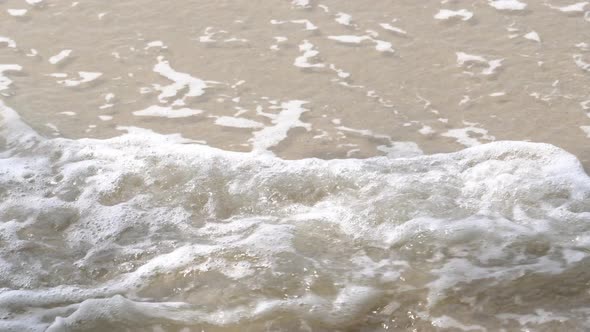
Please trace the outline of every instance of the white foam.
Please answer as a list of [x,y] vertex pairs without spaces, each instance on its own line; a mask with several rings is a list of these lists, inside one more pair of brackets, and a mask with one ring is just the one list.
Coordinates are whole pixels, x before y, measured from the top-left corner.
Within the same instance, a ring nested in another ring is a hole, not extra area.
[[468,62],[487,62],[487,61],[484,57],[477,55],[473,55],[462,52],[458,52],[456,53],[458,65],[461,66]]
[[276,51],[280,50],[279,44],[282,43],[286,42],[288,39],[287,37],[281,36],[276,36],[272,38],[276,41],[277,44],[274,44],[270,46],[270,49],[274,51]]
[[26,9],[7,9],[8,14],[15,17],[21,17],[25,15],[29,11]]
[[[482,128],[477,127],[477,123],[467,123],[467,127],[462,128],[452,129],[440,135],[447,137],[455,138],[457,142],[467,147],[471,147],[482,144],[481,140],[488,141],[494,141],[495,137],[488,134],[488,131]],[[473,137],[469,134],[474,134],[478,136]]]
[[[346,132],[355,134],[384,142],[385,144],[377,146],[377,150],[384,153],[387,156],[393,158],[403,158],[419,156],[423,154],[422,151],[415,142],[397,141],[393,140],[389,135],[379,134],[367,129],[356,129],[340,125],[336,129]],[[334,119],[333,123],[340,124],[340,119]]]
[[455,10],[441,9],[438,13],[434,15],[435,20],[436,19],[443,20],[448,20],[452,18],[459,18],[464,21],[466,21],[472,18],[474,13],[465,9]]
[[[396,159],[385,157],[339,160],[302,159],[289,161],[263,154],[229,152],[195,144],[177,135],[160,135],[147,130],[126,127],[123,135],[108,140],[51,138],[41,137],[20,120],[17,113],[0,103],[0,231],[3,241],[0,251],[1,288],[0,293],[0,330],[31,331],[100,330],[106,326],[129,326],[141,330],[157,330],[154,324],[167,327],[185,326],[229,330],[257,329],[269,319],[288,318],[291,329],[353,330],[370,318],[379,328],[396,314],[419,307],[407,317],[422,320],[422,326],[444,329],[479,329],[478,325],[458,319],[448,301],[457,301],[462,290],[487,293],[483,300],[473,300],[469,315],[489,314],[487,304],[506,297],[493,298],[496,287],[525,287],[523,275],[567,282],[571,272],[584,271],[590,232],[590,181],[576,157],[551,145],[520,142],[495,142],[454,153]],[[579,321],[579,301],[559,302],[560,313],[514,303],[515,308],[506,319],[520,319],[530,330],[549,319],[583,330],[585,321]],[[274,120],[260,144],[264,150],[283,141],[291,127],[304,125],[300,118],[305,111],[303,101],[291,101],[261,114]],[[385,141],[391,139],[365,130],[350,129],[350,133]],[[500,326],[492,314],[482,325]],[[573,250],[577,253],[569,261],[562,257]],[[540,290],[530,289],[536,297]]]
[[319,55],[319,52],[308,40],[304,40],[299,46],[299,51],[303,52],[303,54],[294,60],[294,66],[302,68],[324,68],[326,64],[320,63],[310,63],[310,60],[314,58]]
[[340,24],[347,26],[349,26],[351,25],[352,17],[350,14],[340,12],[336,14],[336,16],[335,21]]
[[149,50],[147,49],[156,48],[165,49],[169,48],[164,44],[164,42],[160,40],[155,40],[157,41],[152,41],[148,43],[144,49]]
[[52,129],[55,133],[53,134],[59,134],[59,130],[57,126],[51,123],[45,123],[44,125],[48,128]]
[[586,137],[590,138],[590,126],[580,126],[580,127],[584,133],[588,136]]
[[0,64],[0,91],[3,91],[7,89],[11,85],[13,81],[11,80],[7,77],[5,75],[6,72],[16,71],[20,71],[22,70],[22,66],[15,64]]
[[349,78],[351,75],[350,73],[345,71],[341,69],[336,67],[336,65],[332,64],[330,64],[329,68],[334,71],[336,72],[337,76],[341,79]]
[[464,105],[470,102],[471,101],[471,97],[467,95],[464,95],[462,99],[460,100],[458,104],[459,106]]
[[503,59],[495,59],[497,60],[492,60],[488,61],[488,63],[489,67],[483,70],[482,73],[484,75],[491,75],[495,73],[496,71],[496,69],[500,68],[502,65]]
[[132,115],[141,116],[154,117],[177,118],[184,118],[200,114],[204,111],[193,109],[187,108],[173,109],[172,107],[153,105],[145,109],[138,111],[134,111]]
[[535,324],[543,324],[555,321],[561,323],[568,322],[569,318],[565,316],[556,314],[542,309],[536,309],[533,314],[525,315],[521,315],[510,313],[504,313],[497,315],[506,320],[514,320],[518,321],[521,326],[524,326],[532,323]]
[[319,28],[310,21],[306,19],[300,19],[298,20],[293,20],[290,22],[297,24],[302,24],[305,26],[305,30],[309,30],[311,31],[316,30]]
[[212,37],[217,33],[226,33],[226,31],[221,31],[215,32],[213,31],[213,27],[207,27],[205,30],[203,35],[199,37],[199,41],[202,43],[212,43],[217,41]]
[[457,58],[457,62],[458,66],[469,66],[475,63],[483,63],[487,64],[487,68],[484,68],[481,72],[482,75],[491,75],[495,73],[498,68],[500,68],[504,59],[500,59],[488,60],[484,57],[479,55],[475,55],[469,54],[462,52],[457,52],[456,54]]
[[372,35],[361,35],[363,36],[356,35],[333,35],[326,38],[342,43],[347,44],[359,44],[365,41],[370,41],[374,43],[376,51],[392,53],[394,52],[394,50],[391,43],[386,41],[380,40],[375,39]]
[[292,3],[295,7],[305,8],[309,8],[311,5],[311,0],[292,0],[291,4]]
[[487,329],[481,326],[477,325],[467,325],[460,322],[456,320],[449,316],[443,315],[432,320],[432,325],[439,328],[455,330],[470,331],[480,331],[487,332]]
[[13,39],[6,37],[0,36],[0,45],[3,44],[10,48],[16,48],[16,43]]
[[435,132],[432,127],[425,125],[420,129],[419,128],[419,133],[423,135],[431,135],[435,133]]
[[78,71],[79,79],[73,79],[61,80],[57,81],[58,83],[68,87],[73,87],[81,85],[85,83],[88,83],[93,81],[101,77],[103,74],[99,72],[90,72],[80,71],[79,73]]
[[59,52],[59,53],[49,58],[48,62],[55,65],[62,61],[68,57],[69,57],[72,52],[72,50],[70,49],[66,49]]
[[29,53],[26,54],[26,56],[30,57],[34,57],[38,55],[38,51],[35,49],[30,49]]
[[224,116],[216,118],[215,123],[217,125],[228,127],[241,128],[260,128],[265,126],[262,123],[255,121],[243,118]]
[[250,40],[244,38],[232,37],[222,40],[224,41],[222,42],[229,43],[235,42],[240,43],[246,43]]
[[270,21],[271,24],[276,25],[280,25],[288,23],[300,24],[304,25],[304,29],[309,31],[313,31],[318,29],[318,27],[310,21],[306,19],[301,19],[286,21],[274,20],[274,19]]
[[328,36],[328,39],[334,40],[338,42],[345,43],[346,43],[358,44],[365,40],[370,40],[372,39],[368,36],[348,35],[340,35],[336,36]]
[[154,66],[153,71],[173,82],[174,83],[164,86],[158,84],[154,84],[154,89],[161,92],[158,97],[161,103],[167,102],[169,98],[176,97],[180,90],[189,89],[181,99],[177,99],[177,104],[182,105],[187,97],[197,97],[203,95],[207,86],[206,82],[189,74],[176,71],[171,67],[169,62],[165,60],[163,56],[159,56],[157,59],[158,63]]
[[584,2],[580,2],[569,5],[563,6],[558,6],[548,5],[551,9],[556,9],[562,12],[569,13],[583,12],[585,11],[585,7],[590,3],[586,1]]
[[584,61],[583,56],[580,54],[574,54],[573,57],[575,64],[581,69],[585,71],[590,72],[590,63]]
[[384,52],[393,53],[394,51],[392,43],[386,41],[374,39],[375,44],[375,48],[377,51]]
[[66,73],[50,73],[52,74],[47,74],[47,76],[58,78],[64,78],[68,77],[68,74]]
[[489,5],[499,10],[513,10],[511,11],[520,10],[524,10],[527,6],[527,4],[518,0],[489,0]]
[[268,126],[259,131],[255,131],[253,138],[251,139],[253,151],[257,153],[271,153],[269,149],[276,146],[286,138],[290,130],[297,127],[302,127],[308,130],[311,130],[311,125],[303,122],[300,120],[301,114],[310,111],[302,106],[308,102],[299,100],[293,100],[281,103],[280,107],[281,111],[277,114],[265,113],[263,114],[259,112],[259,114],[264,115],[270,118],[274,126]]
[[404,30],[400,28],[394,26],[388,23],[380,23],[380,25],[383,29],[394,32],[401,35],[407,35],[407,31]]
[[[214,44],[219,42],[224,43],[231,43],[244,44],[248,42],[248,40],[244,38],[240,38],[235,36],[231,36],[229,37],[216,39],[216,36],[224,36],[230,33],[225,30],[220,30],[213,27],[206,27],[204,31],[202,36],[199,37],[199,42],[204,43],[209,43]],[[168,48],[163,46],[162,48]]]
[[532,31],[522,36],[526,39],[538,42],[541,42],[541,39],[539,35],[536,31]]

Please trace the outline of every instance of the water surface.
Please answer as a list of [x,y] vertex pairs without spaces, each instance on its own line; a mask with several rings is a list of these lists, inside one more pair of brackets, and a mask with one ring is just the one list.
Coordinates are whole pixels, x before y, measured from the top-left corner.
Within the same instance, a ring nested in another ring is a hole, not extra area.
[[374,331],[397,330],[436,331],[523,331],[584,330],[590,323],[589,274],[590,180],[582,168],[590,164],[590,2],[513,0],[443,1],[218,1],[115,1],[7,0],[0,2],[0,288],[0,329],[18,331]]

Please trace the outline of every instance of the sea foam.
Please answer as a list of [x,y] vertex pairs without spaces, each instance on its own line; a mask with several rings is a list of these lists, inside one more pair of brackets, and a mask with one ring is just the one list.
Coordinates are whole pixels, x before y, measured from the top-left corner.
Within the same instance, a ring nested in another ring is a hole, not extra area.
[[[90,330],[124,325],[148,329],[164,322],[170,326],[209,326],[224,329],[260,328],[259,320],[296,329],[355,329],[356,324],[381,324],[416,308],[415,318],[429,326],[453,328],[474,326],[463,322],[460,312],[447,305],[464,288],[477,303],[469,311],[488,315],[491,326],[502,327],[508,321],[524,326],[540,316],[538,308],[522,305],[517,312],[489,306],[501,292],[485,292],[516,284],[526,275],[549,278],[578,269],[588,260],[590,221],[590,180],[575,156],[548,144],[517,142],[494,142],[453,153],[414,157],[331,160],[309,159],[286,161],[269,154],[230,152],[196,144],[177,135],[161,135],[144,129],[125,127],[121,136],[104,140],[42,137],[25,124],[16,112],[0,103],[0,242],[0,283],[0,329],[26,331]],[[274,125],[257,133],[264,150],[276,141],[261,138],[285,134],[296,122],[283,122],[287,118],[297,119],[305,109],[302,101],[283,104]],[[576,318],[578,305],[563,302],[553,316],[566,320]],[[525,286],[516,288],[526,299]]]

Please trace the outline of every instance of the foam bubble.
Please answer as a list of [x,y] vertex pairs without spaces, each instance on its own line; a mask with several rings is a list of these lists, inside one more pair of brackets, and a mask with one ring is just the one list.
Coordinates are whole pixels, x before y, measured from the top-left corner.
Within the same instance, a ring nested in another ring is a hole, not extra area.
[[256,128],[265,127],[262,123],[255,121],[243,118],[224,116],[216,118],[215,123],[217,125],[228,127],[241,128]]
[[458,66],[469,66],[475,63],[475,64],[480,63],[487,64],[487,68],[482,69],[481,74],[484,75],[490,75],[495,74],[496,70],[501,67],[502,63],[504,59],[500,59],[488,60],[484,57],[479,55],[475,55],[469,54],[462,52],[457,52],[456,54],[457,58],[457,62]]
[[372,39],[368,36],[347,35],[341,35],[337,36],[328,36],[329,39],[337,41],[343,43],[347,43],[358,44],[365,40],[369,40]]
[[524,10],[527,6],[527,4],[518,0],[489,0],[489,5],[499,10],[510,10],[514,11],[519,10]]
[[304,108],[303,105],[307,103],[306,101],[296,100],[286,102],[282,103],[280,107],[281,111],[277,114],[266,113],[260,114],[269,117],[274,125],[266,127],[254,133],[254,137],[251,139],[252,143],[253,151],[259,153],[271,153],[269,149],[275,146],[285,139],[289,130],[300,126],[310,131],[311,125],[303,122],[300,119],[301,115],[309,110]]
[[157,40],[156,41],[152,41],[147,43],[146,47],[143,49],[147,50],[153,48],[167,49],[168,48],[164,43],[163,41]]
[[380,26],[384,29],[402,35],[407,35],[407,31],[404,30],[400,28],[394,26],[388,23],[380,23]]
[[82,71],[78,72],[79,79],[72,79],[60,80],[56,82],[60,84],[61,84],[67,87],[74,87],[87,83],[91,82],[101,77],[103,74],[99,72],[89,72]]
[[310,0],[292,0],[292,2],[291,2],[295,7],[308,8],[311,6],[310,2],[312,1]]
[[[387,156],[393,158],[402,158],[418,156],[424,154],[423,153],[416,143],[412,142],[397,141],[393,140],[390,136],[376,133],[370,130],[365,129],[361,130],[339,125],[336,129],[346,132],[356,134],[383,142],[387,144],[377,146],[377,150],[383,152]],[[340,119],[334,119],[334,124],[340,124]]]
[[26,13],[29,11],[26,9],[7,9],[8,14],[12,16],[19,17],[26,15]]
[[0,44],[5,44],[7,47],[12,48],[16,48],[16,43],[13,39],[6,37],[0,36]]
[[310,21],[306,19],[301,19],[286,21],[274,20],[274,19],[269,22],[274,25],[279,25],[287,23],[301,24],[304,25],[304,29],[309,31],[313,31],[318,29],[319,28]]
[[5,75],[6,72],[20,71],[22,70],[22,66],[15,64],[0,64],[0,91],[2,91],[7,90],[10,85],[14,82],[7,77]]
[[420,130],[419,128],[419,133],[425,135],[431,135],[435,133],[435,132],[432,127],[424,125]]
[[177,99],[176,105],[184,104],[185,99],[188,97],[197,97],[203,95],[207,86],[206,82],[189,74],[176,71],[169,65],[171,64],[160,55],[157,59],[158,63],[154,66],[153,71],[173,82],[174,83],[164,86],[157,84],[153,84],[156,90],[161,92],[158,97],[161,103],[166,102],[169,98],[176,97],[180,90],[189,89],[181,99]]
[[349,26],[351,25],[352,17],[350,14],[340,12],[336,14],[336,16],[335,21],[340,24],[347,26]]
[[71,55],[72,50],[68,49],[60,51],[58,54],[57,54],[51,57],[50,57],[48,61],[52,64],[57,64],[65,59]]
[[[467,123],[468,127],[462,128],[452,129],[440,135],[455,138],[457,142],[465,146],[470,147],[482,144],[480,140],[491,141],[495,140],[495,137],[488,134],[488,131],[482,128],[477,127],[477,123]],[[479,136],[479,138],[472,137],[469,135],[470,133],[475,134]]]
[[445,315],[432,319],[432,325],[436,327],[447,329],[459,330],[466,331],[481,331],[485,332],[488,330],[482,326],[476,325],[467,325],[460,322],[456,320],[451,317]]
[[277,44],[274,44],[270,46],[270,49],[274,51],[276,51],[280,50],[279,44],[282,43],[286,42],[288,39],[287,37],[281,36],[276,36],[272,38],[276,41]]
[[590,72],[590,63],[586,62],[581,54],[574,54],[573,57],[575,64],[581,69],[585,71]]
[[436,19],[443,20],[448,20],[452,18],[459,18],[464,21],[466,21],[472,18],[473,17],[473,13],[465,9],[455,10],[441,9],[438,13],[434,15],[435,20]]
[[171,107],[155,105],[152,105],[145,109],[138,111],[134,111],[132,115],[141,116],[155,117],[176,118],[184,118],[200,114],[204,111],[194,109],[186,108],[175,109]]
[[498,315],[502,318],[508,320],[512,319],[518,321],[521,326],[525,326],[532,323],[535,324],[544,324],[544,323],[556,321],[560,323],[568,322],[568,317],[557,314],[541,309],[537,309],[533,314],[525,315],[509,314],[507,313]]
[[326,64],[320,63],[310,63],[309,60],[319,55],[319,51],[314,49],[314,45],[307,40],[304,40],[299,46],[299,50],[304,53],[295,59],[294,64],[296,67],[305,68],[324,68]]
[[526,39],[538,42],[541,42],[541,39],[539,35],[536,31],[532,31],[522,36]]
[[562,12],[569,13],[584,12],[585,8],[585,7],[590,3],[586,1],[584,2],[580,2],[569,5],[563,6],[558,6],[548,5],[551,9],[556,9]]
[[[218,36],[223,36],[229,34],[229,31],[215,29],[214,27],[207,27],[204,32],[205,33],[201,36],[197,39],[202,43],[208,43],[212,44],[221,43],[235,43],[245,45],[248,41],[247,39],[234,36],[227,37],[223,38],[215,37]],[[168,48],[164,46],[163,49]]]
[[374,43],[376,51],[392,53],[394,52],[394,50],[391,43],[386,41],[375,39],[372,35],[364,35],[360,36],[356,35],[342,35],[328,36],[327,38],[341,43],[348,44],[359,44],[365,41],[370,41]]

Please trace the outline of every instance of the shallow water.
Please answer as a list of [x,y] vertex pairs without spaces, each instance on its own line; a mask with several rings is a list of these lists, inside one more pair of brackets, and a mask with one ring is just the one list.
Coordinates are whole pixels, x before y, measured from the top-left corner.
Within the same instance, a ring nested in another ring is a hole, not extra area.
[[22,1],[4,0],[0,6],[0,331],[377,331],[394,330],[473,331],[583,331],[590,323],[590,180],[584,171],[590,164],[590,2],[512,0],[448,1],[292,1]]

